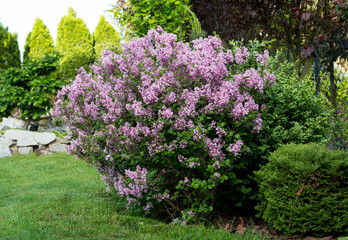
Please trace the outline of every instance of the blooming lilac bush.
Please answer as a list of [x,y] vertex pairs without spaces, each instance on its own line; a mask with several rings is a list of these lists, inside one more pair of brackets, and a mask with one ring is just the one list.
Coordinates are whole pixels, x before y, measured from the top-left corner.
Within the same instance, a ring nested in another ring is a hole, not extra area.
[[267,65],[267,53],[259,56],[258,69],[252,68],[246,70],[233,72],[229,70],[230,66],[241,65],[250,57],[247,48],[237,49],[236,54],[223,50],[221,41],[215,37],[194,40],[191,44],[177,41],[177,36],[164,32],[160,27],[155,30],[150,30],[147,36],[134,40],[124,47],[124,52],[121,56],[105,50],[98,63],[92,65],[93,74],[87,74],[82,68],[75,80],[58,93],[55,114],[67,123],[72,132],[70,145],[68,151],[92,164],[96,165],[108,187],[115,189],[118,194],[127,198],[130,205],[139,205],[146,211],[165,210],[173,217],[183,217],[188,221],[204,215],[212,211],[217,196],[223,194],[219,188],[220,184],[234,178],[234,164],[239,158],[241,152],[249,149],[243,142],[244,136],[260,131],[262,120],[259,113],[260,107],[255,99],[260,99],[266,85],[275,82],[275,77],[266,71]]

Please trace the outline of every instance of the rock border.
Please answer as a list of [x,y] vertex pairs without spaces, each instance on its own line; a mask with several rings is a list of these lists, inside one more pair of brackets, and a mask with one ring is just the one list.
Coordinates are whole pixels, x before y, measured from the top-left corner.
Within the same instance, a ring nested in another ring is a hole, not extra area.
[[46,155],[56,153],[66,153],[67,146],[71,143],[65,139],[58,138],[54,133],[44,132],[34,132],[22,130],[7,130],[4,134],[0,134],[0,158],[13,156],[13,154],[21,154],[25,155],[33,153],[40,155]]

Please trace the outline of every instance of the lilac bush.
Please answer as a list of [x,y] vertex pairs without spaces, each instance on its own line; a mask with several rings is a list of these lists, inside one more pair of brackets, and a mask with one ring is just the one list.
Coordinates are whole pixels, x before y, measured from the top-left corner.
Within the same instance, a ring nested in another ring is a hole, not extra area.
[[267,52],[258,56],[258,67],[235,72],[231,70],[236,65],[242,66],[249,57],[248,48],[238,48],[236,54],[229,50],[224,52],[221,41],[215,37],[194,40],[191,44],[177,41],[177,36],[166,32],[159,27],[149,31],[147,36],[134,40],[124,47],[124,54],[118,55],[106,50],[99,61],[92,66],[93,74],[87,74],[84,68],[80,70],[75,80],[58,93],[54,115],[65,121],[71,130],[71,144],[68,149],[70,153],[96,166],[108,188],[127,198],[130,206],[140,206],[147,212],[165,210],[172,218],[183,217],[185,222],[207,214],[213,210],[216,196],[223,194],[219,188],[220,184],[234,178],[234,163],[243,151],[249,151],[243,140],[244,136],[257,133],[260,129],[262,121],[259,111],[261,107],[256,100],[261,98],[265,85],[274,83],[275,77],[267,71]]

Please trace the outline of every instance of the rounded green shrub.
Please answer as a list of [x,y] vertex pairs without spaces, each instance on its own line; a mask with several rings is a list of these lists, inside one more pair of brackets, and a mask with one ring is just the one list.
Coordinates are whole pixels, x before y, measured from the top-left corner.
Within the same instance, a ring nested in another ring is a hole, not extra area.
[[259,193],[261,202],[256,208],[259,212],[259,216],[263,218],[269,225],[277,230],[289,235],[298,234],[303,234],[316,236],[333,235],[347,235],[348,231],[348,190],[347,185],[348,153],[341,151],[331,151],[322,145],[312,143],[308,144],[290,144],[282,146],[270,155],[268,163],[255,173],[260,189]]

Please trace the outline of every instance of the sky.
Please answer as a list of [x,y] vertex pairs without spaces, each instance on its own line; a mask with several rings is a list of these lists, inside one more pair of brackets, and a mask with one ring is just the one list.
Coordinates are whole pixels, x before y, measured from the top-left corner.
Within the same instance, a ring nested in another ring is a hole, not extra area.
[[91,34],[93,33],[99,21],[100,16],[104,15],[109,23],[116,27],[113,23],[111,13],[105,12],[113,7],[110,6],[118,0],[0,0],[0,21],[4,27],[8,27],[10,32],[18,34],[18,39],[21,55],[23,55],[24,47],[26,38],[29,32],[31,32],[36,18],[40,18],[46,26],[47,26],[54,41],[56,43],[58,25],[62,17],[68,14],[68,8],[71,7],[75,10],[77,17],[82,18],[87,26]]

